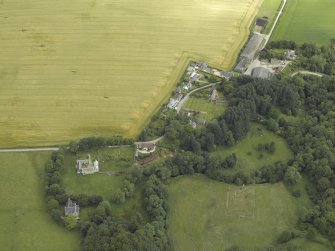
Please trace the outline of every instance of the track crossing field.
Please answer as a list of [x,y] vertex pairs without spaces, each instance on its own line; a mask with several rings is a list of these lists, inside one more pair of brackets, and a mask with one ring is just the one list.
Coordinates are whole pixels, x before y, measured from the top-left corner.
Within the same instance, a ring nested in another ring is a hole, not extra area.
[[335,0],[289,0],[280,19],[276,28],[273,33],[272,40],[293,40],[299,43],[310,42],[314,42],[318,44],[329,44],[329,40],[335,37],[335,31],[334,27],[335,19]]
[[49,145],[67,142],[72,139],[93,135],[121,134],[127,136],[135,136],[143,127],[148,119],[168,97],[189,59],[204,60],[215,66],[226,68],[232,65],[249,32],[248,27],[254,18],[261,3],[261,0],[212,0],[208,1],[178,0],[163,1],[155,0],[136,1],[132,0],[30,0],[0,0],[0,147]]

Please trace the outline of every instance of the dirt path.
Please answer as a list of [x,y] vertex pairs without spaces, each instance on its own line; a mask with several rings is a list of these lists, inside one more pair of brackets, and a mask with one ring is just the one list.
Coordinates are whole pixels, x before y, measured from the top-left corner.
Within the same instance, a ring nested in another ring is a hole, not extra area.
[[298,74],[312,75],[320,77],[324,76],[320,73],[319,73],[308,71],[301,70],[301,71],[294,72],[291,76],[292,77]]

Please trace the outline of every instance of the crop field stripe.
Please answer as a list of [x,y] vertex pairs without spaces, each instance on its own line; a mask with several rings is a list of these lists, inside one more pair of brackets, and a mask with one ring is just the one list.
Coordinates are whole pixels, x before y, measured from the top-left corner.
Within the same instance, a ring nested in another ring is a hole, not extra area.
[[227,68],[232,66],[240,48],[247,37],[249,25],[256,13],[260,1],[244,0],[238,2],[231,0],[213,0],[209,2],[194,2],[190,0],[164,2],[149,0],[139,2],[134,0],[122,1],[90,0],[56,1],[46,0],[32,1],[16,0],[3,2],[0,6],[0,114],[0,147],[27,146],[42,146],[61,143],[91,135],[102,136],[113,134],[121,134],[127,136],[136,136],[159,106],[166,101],[190,59],[209,62],[213,66]]

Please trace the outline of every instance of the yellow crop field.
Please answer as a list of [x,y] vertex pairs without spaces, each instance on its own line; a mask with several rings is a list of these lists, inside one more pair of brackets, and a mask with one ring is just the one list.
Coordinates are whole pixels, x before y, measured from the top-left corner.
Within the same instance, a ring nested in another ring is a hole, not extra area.
[[167,1],[155,0],[19,0],[0,0],[0,147],[48,145],[63,143],[73,139],[92,135],[103,136],[113,134],[121,134],[127,136],[136,136],[160,104],[168,98],[189,59],[203,60],[217,67],[228,68],[233,64],[239,50],[247,39],[249,26],[256,14],[261,0],[210,0],[206,1],[192,0],[171,0]]

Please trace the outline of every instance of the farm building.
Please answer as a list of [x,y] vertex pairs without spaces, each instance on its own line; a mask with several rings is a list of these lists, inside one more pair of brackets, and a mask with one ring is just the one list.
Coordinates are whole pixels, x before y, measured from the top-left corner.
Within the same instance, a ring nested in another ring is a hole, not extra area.
[[77,174],[87,175],[88,174],[92,174],[98,172],[99,172],[99,163],[96,159],[92,164],[90,153],[88,156],[88,159],[82,160],[77,160],[76,168],[77,172]]
[[145,142],[137,144],[137,149],[142,152],[143,152],[143,151],[148,153],[153,152],[156,150],[156,144],[154,143],[150,143]]
[[284,55],[287,60],[295,60],[297,56],[296,55],[295,50],[286,50]]
[[179,102],[177,99],[170,98],[169,103],[168,101],[167,107],[171,109],[175,109],[177,106]]
[[197,123],[191,120],[189,121],[189,125],[191,125],[194,130],[197,126]]
[[193,86],[191,82],[189,82],[185,85],[184,85],[183,89],[188,90],[190,90],[192,87]]
[[240,56],[239,61],[239,62],[235,68],[235,71],[242,72],[246,70],[248,66],[262,48],[263,45],[265,41],[264,36],[258,33],[254,33],[250,40],[248,42]]
[[212,102],[216,102],[219,97],[219,95],[216,89],[214,89],[211,94],[210,97],[210,101]]
[[197,79],[201,76],[196,72],[193,72],[190,77],[190,81],[193,82],[195,82],[197,80],[199,80]]
[[204,119],[198,119],[197,122],[197,124],[202,126],[206,124],[207,121]]
[[79,205],[78,205],[69,198],[68,199],[68,200],[66,204],[64,210],[65,208],[65,216],[72,215],[73,215],[77,218],[75,219],[79,219],[79,212],[80,210]]
[[263,27],[267,27],[266,26],[268,22],[269,21],[265,18],[257,18],[256,21],[256,25],[265,28]]
[[254,69],[253,67],[252,73],[252,77],[264,79],[270,79],[272,77],[272,73],[267,69],[263,67],[255,67]]
[[211,72],[211,68],[209,67],[207,63],[200,63],[199,68],[201,70],[207,72]]
[[233,77],[233,72],[229,71],[227,72],[223,72],[221,73],[221,77],[222,77],[228,80],[232,77]]

